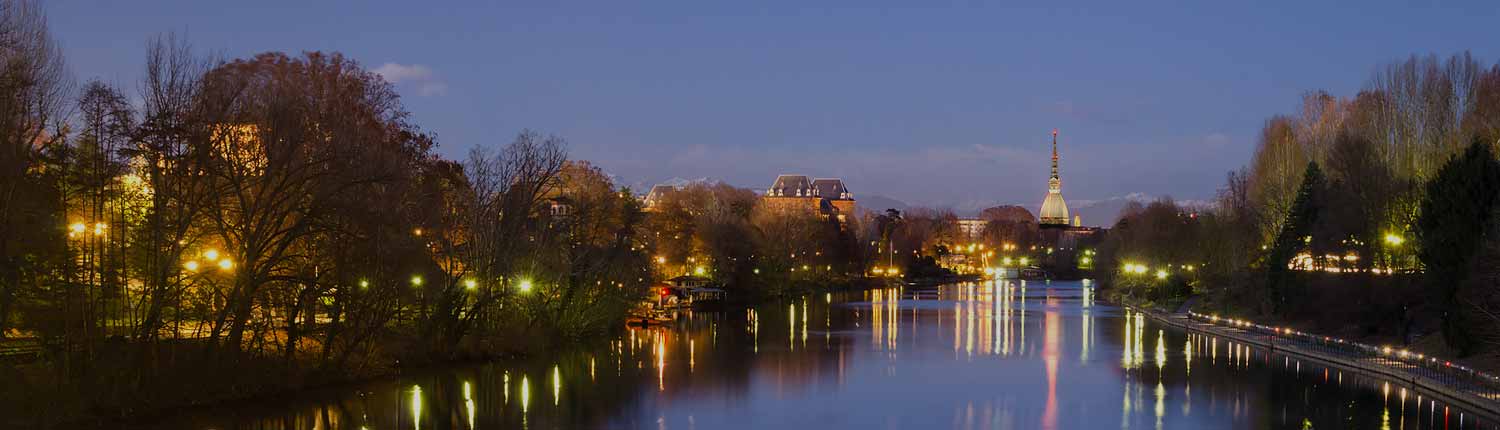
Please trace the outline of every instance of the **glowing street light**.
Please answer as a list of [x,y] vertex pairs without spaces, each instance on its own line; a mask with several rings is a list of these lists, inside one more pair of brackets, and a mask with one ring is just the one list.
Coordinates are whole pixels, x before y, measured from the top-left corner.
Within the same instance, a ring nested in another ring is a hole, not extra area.
[[360,280],[358,284],[362,289],[364,288],[368,288],[369,286],[369,281],[367,280],[362,280],[364,279]]
[[84,233],[87,227],[84,223],[80,222],[73,222],[69,227],[70,233],[80,234]]
[[696,275],[700,275],[698,276],[704,275],[706,271],[704,267],[700,266],[699,266],[695,268],[694,273]]
[[233,269],[234,265],[231,259],[226,258],[218,260],[217,264],[220,269],[225,271]]
[[1168,276],[1168,272],[1164,270],[1157,270],[1156,275],[1157,279],[1166,279]]
[[209,261],[215,261],[219,259],[219,252],[215,249],[209,249],[202,254],[204,258]]
[[184,268],[192,272],[196,272],[199,268],[199,262],[192,260],[190,260],[184,263]]
[[467,290],[475,290],[477,287],[477,283],[474,279],[469,279],[464,281],[464,284]]
[[419,276],[413,276],[410,281],[413,286],[418,286],[422,285],[423,281],[423,279]]
[[519,291],[524,293],[530,291],[532,288],[532,282],[529,280],[521,280],[518,286]]
[[1404,242],[1404,238],[1400,236],[1393,233],[1387,233],[1384,237],[1385,243],[1391,246],[1401,246]]

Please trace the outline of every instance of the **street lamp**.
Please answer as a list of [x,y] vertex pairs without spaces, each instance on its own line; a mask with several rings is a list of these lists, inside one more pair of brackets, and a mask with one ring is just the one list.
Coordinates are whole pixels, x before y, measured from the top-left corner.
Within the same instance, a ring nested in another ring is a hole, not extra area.
[[530,291],[532,287],[532,283],[530,280],[526,280],[522,279],[518,286],[519,291],[524,293]]
[[1396,234],[1392,233],[1388,233],[1384,236],[1384,240],[1386,244],[1393,247],[1397,247],[1401,246],[1404,242],[1404,238]]
[[413,286],[421,286],[423,282],[423,279],[419,276],[414,276],[411,278],[411,282]]

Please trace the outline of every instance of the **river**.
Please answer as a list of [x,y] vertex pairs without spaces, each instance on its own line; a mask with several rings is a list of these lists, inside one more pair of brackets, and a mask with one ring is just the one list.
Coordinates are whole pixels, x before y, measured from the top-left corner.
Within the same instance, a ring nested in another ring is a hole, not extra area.
[[1465,429],[1494,427],[1469,412],[1377,378],[1363,377],[1215,338],[1184,333],[1095,300],[1088,282],[1014,282],[821,294],[744,310],[686,313],[676,327],[626,330],[620,337],[544,358],[424,371],[360,385],[186,411],[142,428],[187,429],[868,429],[1318,428]]

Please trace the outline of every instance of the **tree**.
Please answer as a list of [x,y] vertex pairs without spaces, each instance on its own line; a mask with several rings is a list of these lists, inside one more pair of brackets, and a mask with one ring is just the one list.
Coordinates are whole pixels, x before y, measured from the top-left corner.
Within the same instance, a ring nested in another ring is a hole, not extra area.
[[[203,246],[219,245],[235,263],[224,305],[216,314],[211,336],[232,351],[240,351],[253,310],[265,287],[273,283],[305,284],[313,281],[306,278],[304,247],[313,236],[327,227],[321,222],[338,196],[393,181],[407,165],[405,159],[424,156],[432,143],[406,122],[406,115],[390,85],[341,55],[311,52],[295,58],[279,53],[260,54],[250,60],[237,60],[217,67],[206,75],[201,104],[210,133],[194,145],[204,161],[203,171],[212,183],[211,232]],[[295,324],[299,315],[291,314],[285,324]],[[295,345],[293,330],[285,342]]]
[[1484,241],[1493,232],[1488,229],[1500,188],[1500,168],[1488,143],[1476,138],[1460,156],[1450,158],[1427,185],[1415,228],[1419,243],[1418,257],[1424,266],[1428,286],[1438,297],[1437,304],[1443,315],[1442,332],[1446,342],[1464,354],[1472,353],[1477,344],[1471,333],[1469,311],[1457,305],[1458,292],[1474,269],[1475,257]]
[[1322,209],[1320,205],[1325,185],[1322,172],[1317,163],[1309,162],[1303,175],[1303,180],[1279,233],[1273,242],[1264,264],[1268,274],[1267,284],[1269,304],[1269,310],[1273,313],[1285,308],[1294,289],[1293,283],[1288,264],[1296,254],[1308,248],[1313,227],[1317,222]]
[[60,198],[60,176],[56,166],[67,132],[63,114],[71,89],[61,52],[53,40],[40,5],[34,1],[19,0],[0,3],[0,338],[5,338],[14,321],[12,315],[23,289],[44,287],[44,275],[61,262],[64,220]]
[[[130,260],[142,282],[143,290],[140,317],[134,337],[152,343],[161,336],[168,308],[176,308],[174,328],[182,322],[184,289],[182,262],[187,243],[197,241],[196,236],[202,232],[195,224],[211,197],[210,182],[196,173],[206,152],[192,150],[191,142],[207,140],[208,128],[198,107],[203,76],[208,69],[208,62],[194,55],[189,45],[171,34],[152,39],[148,44],[145,76],[140,84],[142,106],[140,122],[135,131],[134,144],[123,151],[127,158],[138,160],[133,175],[137,193],[144,194],[144,205],[141,225],[134,230],[132,254]],[[181,332],[175,329],[171,332],[175,336]]]

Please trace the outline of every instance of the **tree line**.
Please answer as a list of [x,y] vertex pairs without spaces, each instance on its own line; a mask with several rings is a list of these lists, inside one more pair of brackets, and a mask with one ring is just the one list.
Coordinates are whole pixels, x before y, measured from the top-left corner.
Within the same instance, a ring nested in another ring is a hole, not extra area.
[[1097,275],[1119,295],[1167,303],[1195,294],[1204,295],[1213,311],[1294,321],[1316,319],[1321,315],[1353,316],[1341,322],[1360,336],[1385,336],[1404,343],[1425,332],[1441,332],[1444,346],[1467,355],[1499,340],[1500,326],[1493,317],[1494,277],[1488,277],[1487,250],[1493,246],[1494,146],[1500,143],[1500,65],[1486,65],[1464,53],[1448,57],[1416,56],[1379,67],[1354,97],[1336,97],[1320,90],[1305,94],[1295,114],[1274,116],[1265,122],[1250,164],[1230,174],[1212,206],[1183,208],[1169,199],[1127,207],[1099,251],[1103,266]]

